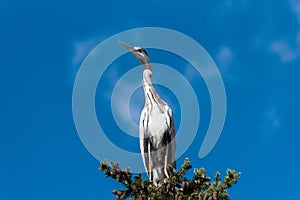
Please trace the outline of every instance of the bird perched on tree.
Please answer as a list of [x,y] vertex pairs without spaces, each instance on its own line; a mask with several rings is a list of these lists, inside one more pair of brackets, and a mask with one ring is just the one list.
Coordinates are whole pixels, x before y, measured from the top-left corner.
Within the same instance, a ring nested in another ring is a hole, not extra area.
[[153,181],[155,185],[163,183],[164,179],[169,177],[167,171],[168,164],[172,164],[173,168],[176,168],[175,153],[176,144],[175,139],[175,128],[173,115],[171,109],[160,97],[153,86],[151,79],[153,72],[153,68],[147,53],[142,47],[133,47],[123,42],[119,42],[127,49],[143,64],[144,69],[142,77],[142,80],[145,97],[145,104],[140,117],[139,129],[140,149],[145,168],[148,174],[149,180]]

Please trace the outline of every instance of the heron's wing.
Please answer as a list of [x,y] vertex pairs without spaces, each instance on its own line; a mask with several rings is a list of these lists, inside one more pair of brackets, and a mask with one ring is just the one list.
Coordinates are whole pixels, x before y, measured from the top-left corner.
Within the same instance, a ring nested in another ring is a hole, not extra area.
[[146,129],[148,121],[149,116],[147,114],[145,109],[143,109],[143,110],[140,117],[139,134],[140,147],[143,163],[147,173],[148,175],[149,169],[149,163],[148,146],[148,139],[145,137],[147,129],[146,131]]
[[176,139],[175,137],[176,133],[174,120],[171,108],[170,107],[166,105],[166,115],[167,113],[166,119],[167,117],[168,135],[169,140],[168,143],[167,161],[167,162],[173,166],[173,168],[176,168],[175,149],[176,151]]

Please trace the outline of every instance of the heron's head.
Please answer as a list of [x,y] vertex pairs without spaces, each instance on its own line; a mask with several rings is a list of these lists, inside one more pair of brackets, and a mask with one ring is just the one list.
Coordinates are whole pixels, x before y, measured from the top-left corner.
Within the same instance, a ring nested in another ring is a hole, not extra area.
[[143,48],[139,47],[132,47],[129,45],[123,42],[119,41],[119,43],[130,51],[143,65],[145,69],[148,69],[152,71],[152,65],[151,65],[149,57],[147,53]]

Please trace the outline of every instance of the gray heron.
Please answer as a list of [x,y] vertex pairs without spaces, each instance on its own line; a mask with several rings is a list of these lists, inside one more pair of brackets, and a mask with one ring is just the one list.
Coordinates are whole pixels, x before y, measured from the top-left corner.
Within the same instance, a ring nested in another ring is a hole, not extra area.
[[160,97],[153,86],[151,79],[153,72],[153,68],[147,53],[142,47],[133,47],[123,42],[119,43],[129,50],[142,64],[144,68],[142,76],[142,81],[145,98],[145,104],[140,116],[139,131],[140,148],[143,161],[146,170],[150,181],[152,181],[155,185],[163,183],[164,179],[169,177],[167,170],[168,164],[171,164],[176,169],[175,152],[176,145],[175,138],[175,129],[174,120],[171,108]]

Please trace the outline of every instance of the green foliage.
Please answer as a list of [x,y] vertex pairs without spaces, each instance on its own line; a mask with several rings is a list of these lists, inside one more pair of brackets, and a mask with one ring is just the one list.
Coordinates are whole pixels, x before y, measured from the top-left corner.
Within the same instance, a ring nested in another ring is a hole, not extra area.
[[194,169],[194,176],[190,180],[185,177],[186,172],[192,167],[188,158],[187,157],[178,172],[169,165],[167,170],[170,177],[165,179],[165,182],[159,186],[155,186],[148,180],[144,180],[140,174],[133,176],[129,169],[130,168],[121,169],[118,162],[114,163],[105,161],[101,162],[99,170],[104,172],[106,176],[114,179],[126,186],[124,190],[114,190],[112,193],[116,195],[116,199],[125,199],[129,197],[133,200],[184,200],[229,200],[230,198],[226,190],[236,183],[237,183],[237,179],[240,177],[241,173],[228,169],[227,172],[227,176],[224,177],[224,181],[221,181],[219,172],[216,172],[213,182],[207,175],[204,168]]

